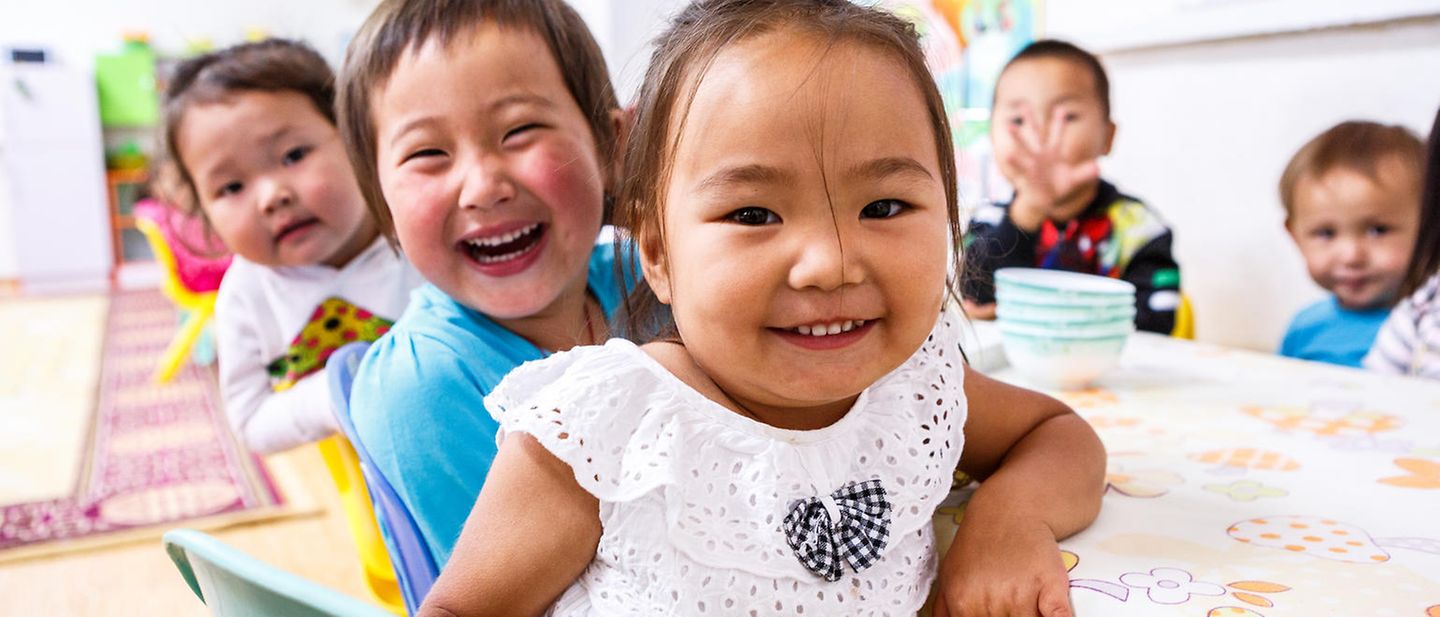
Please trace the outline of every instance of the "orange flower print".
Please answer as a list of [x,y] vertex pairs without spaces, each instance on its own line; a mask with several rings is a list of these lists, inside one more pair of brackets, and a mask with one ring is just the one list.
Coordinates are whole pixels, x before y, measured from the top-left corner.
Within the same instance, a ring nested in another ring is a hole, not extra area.
[[1380,483],[1403,488],[1424,489],[1440,489],[1440,462],[1421,459],[1407,458],[1400,458],[1395,460],[1396,465],[1411,475],[1390,477],[1379,479]]
[[1247,448],[1233,448],[1207,451],[1191,455],[1192,459],[1202,463],[1217,464],[1224,468],[1281,471],[1292,471],[1300,468],[1300,464],[1295,460],[1279,452]]
[[1145,469],[1128,471],[1114,464],[1106,476],[1107,490],[1131,497],[1148,498],[1160,497],[1168,493],[1171,486],[1183,483],[1183,477],[1175,473],[1159,469]]

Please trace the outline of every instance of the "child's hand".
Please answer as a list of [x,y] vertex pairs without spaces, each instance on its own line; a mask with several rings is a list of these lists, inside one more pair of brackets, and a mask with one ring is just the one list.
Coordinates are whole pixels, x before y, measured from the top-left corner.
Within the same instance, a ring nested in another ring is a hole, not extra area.
[[934,617],[981,617],[995,615],[1014,616],[1071,617],[1073,612],[1069,599],[1069,580],[1053,533],[1044,523],[1034,520],[989,520],[998,524],[966,525],[974,519],[968,517],[962,520],[954,542],[944,558],[939,575],[939,594],[934,607]]
[[1067,110],[1056,106],[1049,123],[1047,135],[1041,136],[1033,110],[1023,110],[1021,126],[1010,125],[1006,127],[1016,148],[1001,163],[1016,191],[1016,197],[1009,210],[1012,221],[1024,231],[1035,232],[1046,219],[1056,218],[1056,209],[1079,190],[1099,177],[1098,159],[1090,159],[1074,162],[1066,160],[1062,151],[1063,133],[1067,123],[1064,116]]

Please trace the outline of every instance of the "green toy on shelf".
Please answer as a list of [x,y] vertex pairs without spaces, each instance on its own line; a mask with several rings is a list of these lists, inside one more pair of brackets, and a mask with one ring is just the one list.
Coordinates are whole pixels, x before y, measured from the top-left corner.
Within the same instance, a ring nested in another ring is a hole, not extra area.
[[101,54],[96,57],[95,70],[101,121],[105,127],[148,127],[157,124],[159,104],[156,83],[155,54],[149,44],[147,34],[127,34],[122,50],[116,54]]

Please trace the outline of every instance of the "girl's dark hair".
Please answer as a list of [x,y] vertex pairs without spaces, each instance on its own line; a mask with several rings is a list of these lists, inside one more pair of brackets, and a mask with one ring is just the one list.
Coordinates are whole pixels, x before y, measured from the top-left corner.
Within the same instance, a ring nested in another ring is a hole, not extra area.
[[[860,44],[898,60],[923,95],[934,137],[952,242],[961,240],[955,158],[950,128],[942,98],[930,73],[914,26],[891,13],[846,0],[696,0],[680,12],[657,41],[636,106],[634,125],[626,140],[625,177],[615,211],[615,225],[630,232],[638,246],[653,241],[664,247],[663,202],[672,170],[670,160],[687,118],[689,106],[710,64],[725,47],[759,35],[785,29],[821,37],[831,46],[846,43]],[[674,336],[673,324],[668,322],[668,313],[648,285],[641,284],[626,301],[624,333],[635,340]],[[628,279],[639,269],[634,251],[617,251]],[[959,274],[959,251],[952,247],[956,262],[951,272]],[[947,290],[958,301],[953,274]]]
[[394,222],[379,183],[373,97],[384,86],[405,54],[415,52],[432,39],[443,46],[475,32],[486,20],[502,26],[532,32],[544,41],[560,71],[568,91],[588,121],[601,160],[609,171],[618,138],[611,114],[620,109],[603,55],[581,16],[563,0],[385,0],[373,11],[349,45],[341,73],[339,111],[341,134],[368,209],[383,235],[394,245],[398,242],[394,229]]
[[177,149],[177,132],[186,112],[194,105],[218,103],[238,92],[252,91],[271,92],[291,91],[307,97],[331,124],[336,124],[334,75],[324,58],[304,43],[283,39],[269,39],[264,41],[242,44],[189,59],[176,67],[165,93],[163,137],[165,154],[176,167],[180,192],[188,195],[185,206],[194,215],[201,205],[192,177]]
[[1407,298],[1423,286],[1430,277],[1440,273],[1440,109],[1437,113],[1428,138],[1427,154],[1424,169],[1419,228],[1414,252],[1408,269],[1400,287],[1398,297]]

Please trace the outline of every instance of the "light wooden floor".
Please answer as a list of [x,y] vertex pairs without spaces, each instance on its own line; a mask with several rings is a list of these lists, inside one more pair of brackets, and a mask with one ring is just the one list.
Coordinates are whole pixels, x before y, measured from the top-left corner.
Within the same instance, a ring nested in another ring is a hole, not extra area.
[[[0,323],[7,326],[0,342],[0,494],[10,501],[55,497],[44,492],[73,485],[74,468],[93,404],[106,302],[102,296],[35,299],[0,296]],[[157,540],[0,564],[0,616],[98,615],[195,616],[209,614],[185,584]],[[300,482],[323,510],[317,515],[276,519],[213,532],[216,537],[268,563],[368,601],[357,556],[334,485],[315,447],[305,447],[277,456],[298,472]]]
[[18,503],[60,498],[72,493],[77,478],[89,424],[94,413],[96,388],[99,377],[99,357],[108,302],[103,295],[0,300],[0,323],[8,326],[0,344],[0,503]]
[[[98,615],[196,616],[209,614],[183,581],[157,541],[5,564],[0,564],[0,616]],[[306,447],[277,456],[287,458],[300,472],[301,480],[325,509],[317,516],[288,518],[219,530],[212,535],[259,559],[361,599],[370,600],[364,585],[355,546],[349,535],[334,485],[315,447]]]

